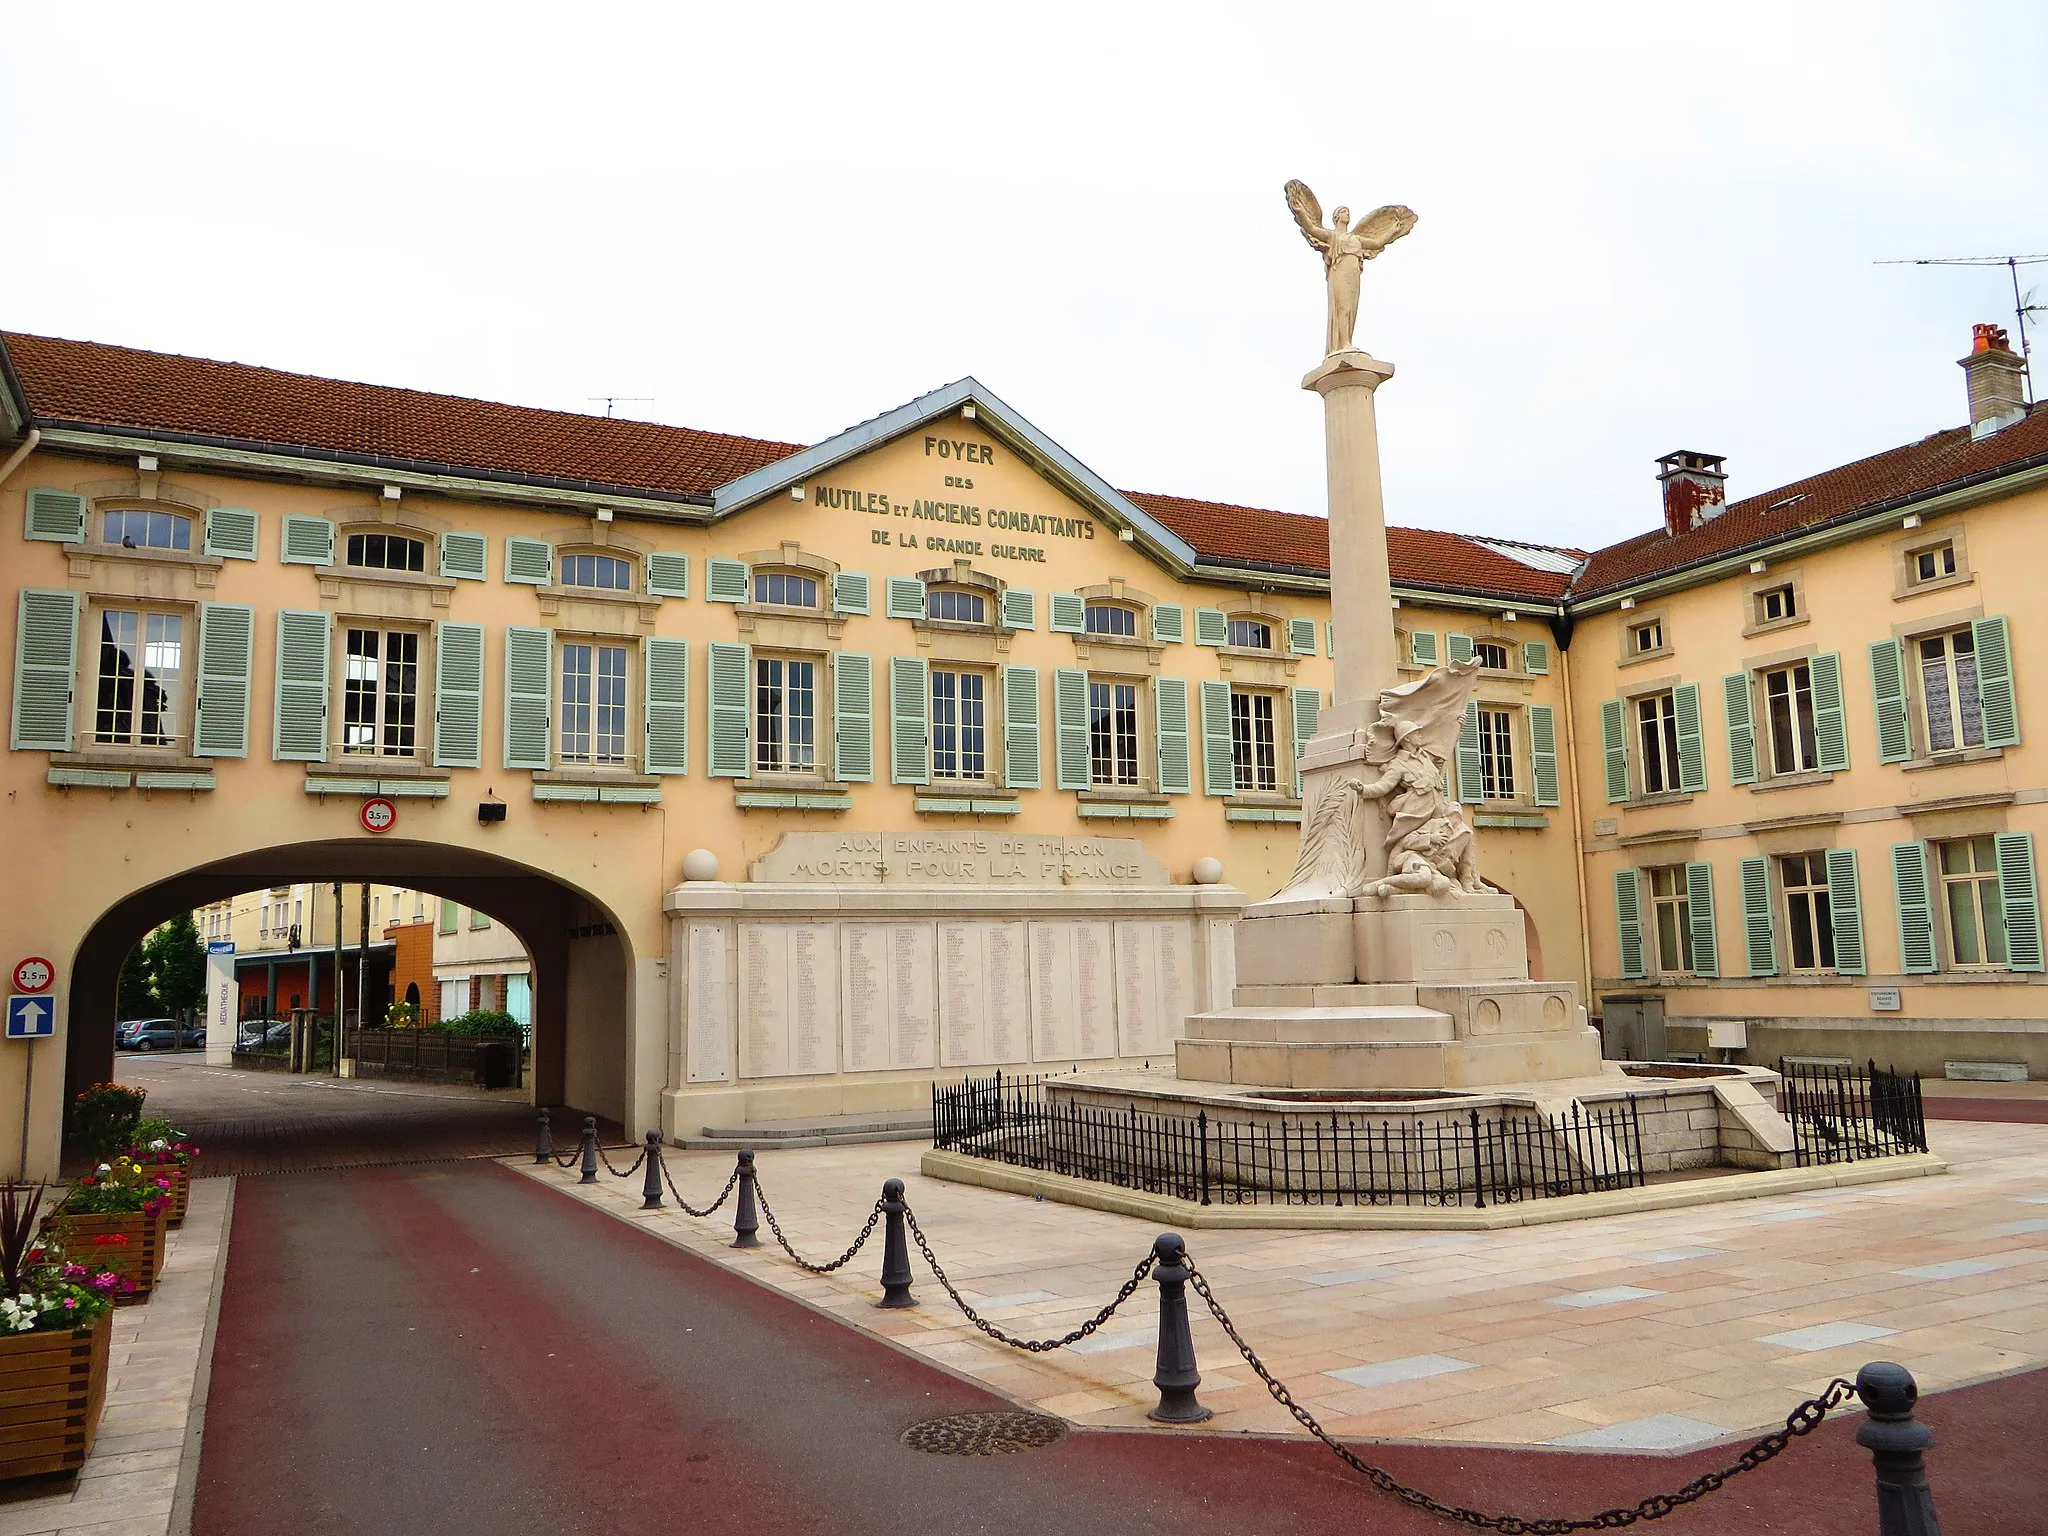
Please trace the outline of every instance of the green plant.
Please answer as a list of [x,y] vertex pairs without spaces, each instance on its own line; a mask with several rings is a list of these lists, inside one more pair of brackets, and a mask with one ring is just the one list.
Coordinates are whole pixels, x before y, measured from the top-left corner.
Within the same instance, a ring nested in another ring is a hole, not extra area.
[[110,1309],[115,1296],[133,1291],[134,1285],[112,1273],[66,1261],[55,1244],[34,1245],[32,1232],[45,1186],[8,1183],[0,1184],[0,1282],[0,1334],[68,1329],[87,1324]]
[[103,1081],[75,1095],[70,1108],[71,1132],[97,1152],[108,1155],[132,1144],[147,1090]]
[[189,1133],[176,1127],[169,1121],[160,1117],[146,1117],[136,1124],[127,1155],[140,1164],[184,1167],[199,1150],[189,1141]]
[[146,1017],[157,1012],[159,1006],[150,984],[149,968],[140,944],[130,950],[124,959],[117,979],[117,1011],[120,1018],[127,1019]]
[[432,1028],[450,1034],[485,1037],[522,1038],[523,1032],[518,1022],[508,1011],[494,1009],[474,1009],[460,1015],[438,1021]]
[[68,1215],[124,1214],[142,1212],[153,1215],[169,1201],[170,1180],[160,1169],[140,1163],[124,1153],[102,1163],[75,1182],[60,1210]]
[[384,1027],[388,1029],[408,1029],[418,1027],[417,1008],[412,1003],[404,1001],[395,1001],[388,1007],[384,1021]]
[[206,951],[191,913],[183,913],[159,927],[144,940],[142,949],[156,1003],[167,1013],[182,1016],[199,1006],[204,998]]

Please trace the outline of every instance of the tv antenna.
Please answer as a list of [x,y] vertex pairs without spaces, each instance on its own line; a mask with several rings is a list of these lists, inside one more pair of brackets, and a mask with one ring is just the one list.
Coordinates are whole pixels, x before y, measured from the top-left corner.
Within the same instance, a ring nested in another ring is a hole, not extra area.
[[2030,289],[2023,295],[2019,284],[2018,267],[2048,263],[2048,252],[2013,255],[1991,255],[1954,258],[1920,258],[1887,260],[1874,263],[1880,265],[1990,267],[2007,266],[2012,286],[2016,327],[2020,341],[2029,405],[2035,400],[2031,368],[2031,350],[2027,329],[2038,322],[2033,317],[2048,313],[2048,304],[2036,302],[2038,288]]
[[655,397],[630,397],[606,395],[608,396],[586,397],[591,402],[603,401],[606,405],[605,417],[610,418],[614,416],[613,405],[618,402],[639,403],[652,403]]

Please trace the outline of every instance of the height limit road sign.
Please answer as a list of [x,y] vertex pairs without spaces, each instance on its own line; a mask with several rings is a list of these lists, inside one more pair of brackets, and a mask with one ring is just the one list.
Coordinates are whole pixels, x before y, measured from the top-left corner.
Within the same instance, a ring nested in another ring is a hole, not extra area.
[[15,994],[8,997],[5,1038],[23,1040],[48,1038],[54,1034],[54,1004],[48,999],[40,996]]

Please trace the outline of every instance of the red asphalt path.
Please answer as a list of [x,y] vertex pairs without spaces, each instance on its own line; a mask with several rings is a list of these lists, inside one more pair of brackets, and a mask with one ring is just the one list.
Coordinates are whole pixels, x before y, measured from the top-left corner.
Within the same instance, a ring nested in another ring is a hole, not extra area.
[[[1314,1443],[1169,1432],[1076,1432],[1044,1451],[980,1458],[939,1458],[905,1449],[896,1439],[906,1425],[936,1414],[1015,1406],[773,1292],[487,1162],[272,1176],[238,1182],[197,1487],[194,1536],[432,1533],[436,1536],[820,1532],[907,1536],[1032,1532],[1246,1536],[1250,1533],[1443,1533],[1456,1528],[1378,1495]],[[2048,1474],[2039,1427],[2048,1413],[2048,1371],[1934,1396],[1921,1409],[1938,1442],[1929,1462],[1944,1527],[1983,1536],[2043,1530]],[[1366,1458],[1446,1499],[1527,1516],[1584,1515],[1676,1487],[1734,1456],[1727,1446],[1673,1458],[1367,1445]],[[1773,1463],[1648,1529],[1673,1536],[1870,1536],[1876,1528],[1869,1456],[1853,1443],[1856,1417],[1831,1423]]]

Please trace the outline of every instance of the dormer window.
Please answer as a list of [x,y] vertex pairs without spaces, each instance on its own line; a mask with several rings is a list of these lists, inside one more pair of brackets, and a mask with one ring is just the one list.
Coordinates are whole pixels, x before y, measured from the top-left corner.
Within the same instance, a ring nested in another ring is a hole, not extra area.
[[615,556],[587,553],[570,553],[559,556],[558,566],[560,586],[626,592],[633,590],[633,567],[630,561]]
[[1272,626],[1265,621],[1246,618],[1232,618],[1228,621],[1227,644],[1234,649],[1272,650]]
[[1472,656],[1483,669],[1505,671],[1509,666],[1507,645],[1496,641],[1474,640]]
[[1137,638],[1137,614],[1133,609],[1119,605],[1090,603],[1085,611],[1085,632],[1091,635],[1118,638]]
[[192,519],[184,515],[152,509],[117,509],[103,512],[102,535],[107,544],[129,549],[158,549],[189,553],[192,547]]
[[927,618],[936,621],[983,625],[987,624],[987,600],[981,593],[954,588],[938,587],[927,591]]
[[349,534],[346,542],[345,564],[353,568],[421,573],[425,571],[425,542],[420,539],[382,532]]
[[753,578],[753,597],[756,604],[815,609],[818,605],[818,581],[814,578],[783,571],[756,571]]

